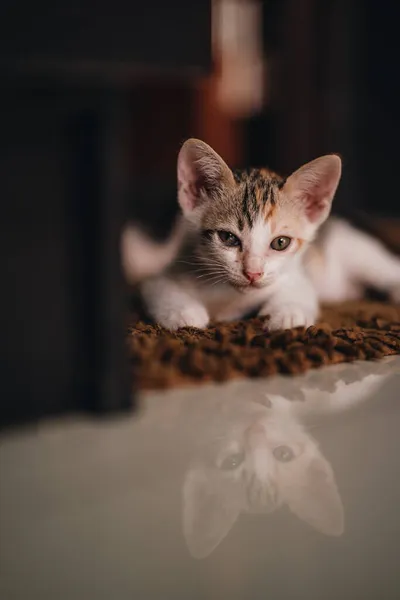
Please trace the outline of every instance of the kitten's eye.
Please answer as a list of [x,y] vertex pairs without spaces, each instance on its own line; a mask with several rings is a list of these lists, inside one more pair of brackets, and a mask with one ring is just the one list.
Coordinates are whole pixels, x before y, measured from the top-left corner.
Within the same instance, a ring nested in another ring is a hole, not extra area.
[[273,454],[276,459],[280,462],[289,462],[294,459],[294,454],[293,450],[289,447],[284,445],[276,447],[273,451]]
[[226,231],[217,231],[218,235],[220,239],[223,243],[225,245],[228,247],[237,247],[241,245],[241,243],[238,237],[231,233]]
[[281,236],[276,238],[271,242],[271,248],[277,251],[282,251],[289,247],[289,246],[291,242],[292,241],[290,237],[285,236]]
[[232,454],[225,458],[220,467],[221,470],[227,470],[225,471],[233,470],[237,469],[243,462],[245,457],[244,453],[234,453],[236,454]]

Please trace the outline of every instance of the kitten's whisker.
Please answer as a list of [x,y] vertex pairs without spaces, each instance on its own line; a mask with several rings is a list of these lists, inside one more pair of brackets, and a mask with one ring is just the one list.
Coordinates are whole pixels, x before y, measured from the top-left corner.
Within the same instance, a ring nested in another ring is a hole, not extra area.
[[198,272],[204,270],[204,271],[208,270],[219,269],[223,269],[224,267],[222,264],[216,261],[214,262],[209,262],[201,261],[203,262],[198,261],[198,262],[191,263],[184,261],[178,261],[180,262],[191,267],[197,267],[194,269],[190,269],[192,273]]
[[209,268],[206,269],[204,268],[200,269],[196,269],[191,271],[191,274],[201,273],[205,273],[205,274],[209,273],[213,273],[214,271],[213,269]]
[[[212,280],[216,278],[224,277],[225,276],[226,278],[226,274],[224,270],[223,272],[215,272],[204,274],[208,279],[208,280]],[[203,276],[198,276],[201,277]]]
[[215,274],[207,274],[207,275],[203,282],[206,283],[208,283],[214,280],[214,279],[223,277],[226,274],[221,273],[217,273]]
[[210,264],[203,263],[199,263],[196,265],[194,265],[192,266],[196,266],[200,268],[224,268],[224,266],[222,264],[218,263],[208,263]]
[[211,266],[217,265],[219,266],[221,265],[220,261],[216,260],[208,260],[210,259],[205,260],[201,259],[197,259],[193,261],[177,260],[176,263],[179,264],[183,264],[191,266],[200,266],[198,265]]
[[225,270],[222,265],[206,265],[202,266],[196,265],[191,265],[196,267],[198,268],[190,269],[190,273],[193,273],[191,274],[206,272],[204,273],[210,272],[225,271]]
[[192,259],[196,262],[201,263],[206,263],[213,264],[217,263],[219,264],[221,263],[220,259],[215,257],[210,257],[196,256]]
[[193,269],[192,273],[196,271],[203,271],[207,269],[208,270],[217,269],[221,269],[225,268],[221,265],[205,265],[201,267],[196,268],[198,269]]
[[212,287],[218,284],[222,283],[226,283],[228,282],[228,278],[227,277],[223,277],[218,280],[212,283],[211,282],[211,287]]
[[198,279],[206,277],[211,277],[215,276],[224,275],[224,271],[221,270],[220,272],[208,273],[200,274],[202,275],[197,275],[196,278]]
[[208,264],[204,263],[203,264],[199,263],[196,265],[192,265],[199,268],[224,268],[224,265],[219,263],[212,263]]
[[208,268],[206,269],[198,269],[191,272],[193,274],[194,274],[198,273],[207,275],[207,274],[211,275],[214,274],[225,273],[225,269],[219,268],[218,269],[212,268]]

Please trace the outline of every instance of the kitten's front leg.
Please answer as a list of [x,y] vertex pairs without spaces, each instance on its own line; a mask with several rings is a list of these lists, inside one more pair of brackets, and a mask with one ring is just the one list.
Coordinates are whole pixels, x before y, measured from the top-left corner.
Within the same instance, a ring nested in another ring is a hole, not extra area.
[[318,315],[318,303],[316,291],[304,274],[299,274],[294,277],[283,281],[274,293],[262,307],[258,316],[268,316],[269,318],[266,322],[265,327],[270,331],[293,328],[303,326],[308,327],[316,323]]
[[204,305],[195,298],[181,285],[177,282],[167,277],[159,277],[144,282],[140,288],[148,310],[153,319],[164,327],[173,330],[187,326],[201,328],[205,328],[209,322],[209,315]]

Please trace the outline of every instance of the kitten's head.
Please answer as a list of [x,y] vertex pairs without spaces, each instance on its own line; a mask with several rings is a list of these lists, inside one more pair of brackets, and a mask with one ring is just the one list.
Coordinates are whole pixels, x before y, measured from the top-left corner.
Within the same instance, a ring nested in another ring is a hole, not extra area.
[[183,529],[188,548],[195,558],[207,557],[228,533],[241,512],[256,513],[269,513],[285,504],[298,517],[326,535],[340,535],[343,530],[343,508],[331,466],[321,453],[315,441],[300,424],[287,414],[278,414],[265,408],[264,413],[255,412],[254,418],[243,417],[241,421],[230,425],[225,432],[220,431],[207,441],[202,452],[197,457],[186,474],[183,489]]
[[341,174],[341,159],[336,155],[323,156],[303,166],[285,180],[267,169],[255,169],[233,173],[220,156],[209,146],[200,140],[188,139],[182,147],[178,159],[178,199],[185,217],[200,234],[198,250],[199,257],[210,270],[223,275],[230,284],[243,291],[256,287],[263,287],[274,280],[306,246],[313,238],[318,228],[328,217],[333,199]]

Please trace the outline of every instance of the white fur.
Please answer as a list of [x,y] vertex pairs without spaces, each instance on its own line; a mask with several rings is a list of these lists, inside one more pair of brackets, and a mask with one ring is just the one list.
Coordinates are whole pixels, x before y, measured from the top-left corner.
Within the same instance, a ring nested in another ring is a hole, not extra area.
[[301,265],[297,265],[293,272],[288,273],[282,280],[276,293],[271,296],[264,305],[260,312],[260,316],[270,315],[268,326],[269,330],[284,329],[301,326],[309,326],[314,323],[318,315],[318,303],[314,288],[304,273]]
[[195,290],[190,286],[186,286],[179,282],[167,277],[159,277],[145,282],[142,286],[142,294],[150,312],[156,321],[162,324],[166,327],[172,330],[187,326],[202,328],[207,327],[209,320],[209,315],[205,306],[202,302],[196,299]]
[[365,286],[373,287],[383,291],[389,292],[394,300],[400,301],[400,259],[388,251],[380,242],[364,232],[357,230],[341,219],[331,218],[322,239],[308,251],[305,260],[306,268],[321,301],[326,302],[335,302],[362,298]]
[[269,223],[266,223],[264,219],[258,219],[254,225],[249,236],[248,243],[247,255],[245,259],[247,270],[254,272],[264,271],[265,267],[264,265],[266,246],[266,240],[272,240],[273,238]]

